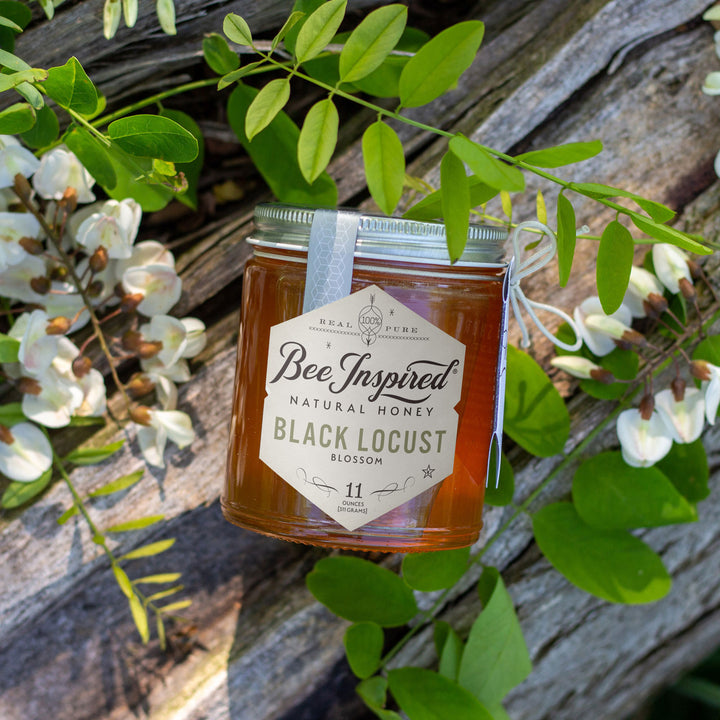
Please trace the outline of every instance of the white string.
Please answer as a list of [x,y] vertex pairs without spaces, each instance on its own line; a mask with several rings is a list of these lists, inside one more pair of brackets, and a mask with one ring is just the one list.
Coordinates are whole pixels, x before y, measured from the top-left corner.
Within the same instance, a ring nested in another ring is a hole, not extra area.
[[[514,315],[520,329],[522,337],[521,345],[525,348],[531,344],[527,328],[521,314],[519,305],[521,302],[529,316],[542,334],[556,346],[569,351],[578,350],[582,344],[582,339],[574,321],[567,313],[551,305],[536,302],[526,297],[520,285],[521,280],[545,266],[555,255],[557,247],[556,236],[549,227],[535,220],[531,220],[520,223],[511,234],[517,270],[510,276],[509,293]],[[535,309],[544,310],[558,316],[568,324],[574,333],[576,340],[571,344],[565,342],[553,335],[536,315]],[[524,248],[520,247],[519,237],[521,232],[528,229],[537,230],[544,234],[534,253],[523,259]]]

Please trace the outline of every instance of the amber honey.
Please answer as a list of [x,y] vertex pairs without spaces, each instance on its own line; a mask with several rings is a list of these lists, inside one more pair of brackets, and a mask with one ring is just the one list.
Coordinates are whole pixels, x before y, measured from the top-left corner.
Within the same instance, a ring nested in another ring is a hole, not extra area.
[[[459,402],[454,408],[459,416],[451,475],[407,501],[351,531],[329,516],[260,459],[261,430],[268,372],[269,329],[302,314],[306,280],[307,230],[313,211],[287,216],[282,205],[264,210],[257,219],[258,231],[254,236],[255,251],[244,274],[241,323],[227,463],[227,473],[222,505],[224,516],[236,525],[279,538],[318,545],[355,549],[409,552],[466,546],[477,540],[482,524],[482,511],[491,442],[498,435],[497,412],[502,399],[498,384],[503,356],[507,265],[501,260],[503,231],[484,227],[471,231],[467,251],[454,266],[447,261],[442,226],[432,223],[410,223],[358,215],[360,226],[352,273],[351,293],[376,285],[393,299],[466,346]],[[401,451],[417,451],[422,435],[404,417],[422,409],[406,404],[397,411],[395,435],[389,438]],[[357,454],[334,451],[327,481],[338,488],[351,506],[355,486],[348,482],[348,463],[358,462]],[[315,400],[319,424],[330,406]],[[386,316],[382,323],[387,332],[393,332],[392,317]],[[373,306],[369,306],[364,322],[372,323]],[[330,446],[333,426],[328,424],[328,442]],[[430,448],[430,435],[423,439]],[[373,229],[364,235],[364,226]]]

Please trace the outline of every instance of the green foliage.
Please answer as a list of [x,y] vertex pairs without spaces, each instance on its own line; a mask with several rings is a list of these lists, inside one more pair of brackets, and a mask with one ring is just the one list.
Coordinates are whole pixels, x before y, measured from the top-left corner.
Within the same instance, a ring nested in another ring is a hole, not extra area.
[[378,624],[371,622],[360,622],[352,625],[346,630],[343,640],[347,658],[353,673],[361,679],[366,679],[373,675],[380,665],[381,657],[384,641],[383,629]]
[[703,360],[720,367],[720,335],[711,335],[702,339],[695,348],[692,355],[694,360]]
[[175,539],[169,539],[155,542],[142,546],[123,555],[120,559],[123,560],[128,560],[154,556],[166,551],[175,544]]
[[409,554],[404,557],[402,565],[402,572],[405,582],[411,587],[418,590],[427,592],[450,588],[459,580],[468,568],[468,563],[470,552],[469,547],[450,550]]
[[362,149],[365,172],[370,193],[382,212],[391,216],[401,197],[403,190],[405,171],[405,160],[403,146],[395,131],[383,121],[378,120],[365,130],[362,140]]
[[434,625],[434,630],[433,635],[435,644],[439,659],[438,672],[449,679],[457,682],[462,658],[465,646],[461,638],[450,624],[442,621],[436,621]]
[[250,141],[261,131],[270,124],[286,104],[290,96],[290,84],[288,78],[277,78],[265,84],[255,96],[248,109],[245,118],[245,134]]
[[662,223],[671,220],[675,214],[670,208],[660,203],[646,199],[635,193],[618,188],[597,183],[572,183],[571,188],[589,197],[606,199],[620,197],[630,199],[647,212],[654,221]]
[[0,405],[0,424],[10,427],[26,420],[25,416],[23,412],[21,403],[16,402]]
[[145,528],[164,520],[164,515],[154,515],[139,518],[121,523],[113,525],[107,528],[107,532],[114,532],[116,533],[132,531]]
[[32,12],[25,3],[14,1],[16,0],[0,0],[0,16],[12,24],[3,23],[3,25],[0,29],[0,48],[11,53],[14,49],[15,38],[19,31],[16,28],[24,29],[28,25],[32,18]]
[[337,199],[337,189],[331,178],[324,172],[312,185],[307,183],[300,170],[297,159],[297,145],[299,137],[299,130],[292,120],[283,112],[279,113],[263,132],[259,134],[250,143],[244,130],[246,112],[258,91],[239,83],[228,100],[228,119],[233,130],[247,151],[256,167],[262,175],[278,199],[284,202],[324,207],[336,205]]
[[89,497],[100,497],[123,491],[135,485],[143,476],[145,470],[139,470],[121,477],[104,485],[97,489],[89,493]]
[[347,4],[346,0],[331,0],[321,5],[309,15],[300,28],[295,42],[294,53],[298,63],[303,63],[315,57],[330,43],[342,22]]
[[495,158],[482,146],[459,134],[450,139],[450,149],[468,165],[474,174],[483,182],[499,190],[516,191],[522,191],[525,186],[524,178],[520,170]]
[[68,147],[77,157],[97,182],[110,192],[117,186],[117,176],[114,167],[105,147],[100,140],[83,127],[72,124],[62,139]]
[[484,35],[484,23],[477,21],[469,21],[450,26],[425,44],[407,63],[402,71],[399,82],[399,95],[402,106],[407,108],[421,106],[434,100],[456,84],[460,77],[471,65],[480,46]]
[[511,503],[513,499],[515,486],[514,481],[514,473],[511,464],[503,452],[501,455],[499,478],[496,487],[495,478],[490,477],[485,490],[485,504],[492,506],[505,506]]
[[401,578],[392,572],[371,562],[355,557],[344,556],[323,558],[306,577],[307,586],[314,597],[336,614],[353,622],[373,622],[383,627],[392,627],[406,624],[414,617],[418,610],[412,591]]
[[391,670],[388,674],[389,689],[403,712],[405,712],[410,720],[437,720],[441,718],[451,718],[455,720],[493,720],[489,712],[477,698],[467,690],[446,677],[426,669],[407,667]]
[[16,103],[5,109],[0,112],[0,134],[6,134],[10,135],[23,133],[30,129],[34,126],[36,119],[36,113],[33,107],[28,103]]
[[199,126],[188,114],[178,110],[170,109],[163,109],[159,115],[168,118],[178,124],[195,137],[198,148],[197,156],[189,162],[175,162],[175,172],[184,174],[187,184],[186,191],[177,195],[178,200],[193,209],[197,209],[197,189],[203,165],[205,152],[203,135]]
[[73,111],[81,115],[91,115],[96,111],[98,103],[98,95],[95,87],[76,57],[71,57],[64,66],[50,68],[44,86],[47,93],[57,104],[65,109]]
[[[610,372],[619,380],[631,380],[636,378],[639,368],[639,357],[635,351],[617,348],[609,354],[597,360],[599,365]],[[627,391],[627,384],[622,382],[606,383],[592,379],[585,379],[580,382],[581,389],[594,398],[608,400],[621,398]]]
[[80,465],[89,465],[98,463],[105,460],[122,448],[124,441],[120,440],[99,448],[77,448],[64,457],[62,461]]
[[528,652],[512,601],[496,568],[485,568],[478,584],[483,609],[471,628],[462,657],[457,681],[467,689],[486,706],[498,704],[511,689],[525,679],[532,669]]
[[629,529],[660,526],[679,523],[697,521],[697,513],[694,507],[682,496],[661,470],[655,467],[638,468],[627,465],[619,452],[604,452],[585,460],[576,471],[573,481],[573,500],[578,514],[588,524],[601,529]]
[[609,315],[617,311],[622,303],[629,282],[633,259],[633,239],[629,231],[615,219],[608,224],[602,235],[597,255],[596,276],[598,293],[602,307],[605,313]]
[[20,345],[20,341],[7,335],[0,333],[0,362],[5,363],[18,362],[18,353]]
[[364,680],[356,686],[356,691],[363,700],[369,709],[381,720],[401,720],[400,716],[393,711],[384,709],[386,703],[388,682],[384,677],[376,676]]
[[123,151],[138,157],[156,158],[170,162],[190,162],[196,158],[199,150],[196,138],[188,131],[176,122],[164,116],[138,114],[116,120],[108,125],[108,135]]
[[507,371],[504,424],[504,430],[512,439],[529,452],[540,457],[547,457],[561,453],[569,436],[570,424],[568,411],[558,392],[543,370],[529,355],[509,345],[507,359]]
[[338,112],[332,100],[328,98],[315,103],[308,112],[299,135],[298,148],[298,163],[303,176],[310,185],[321,175],[329,163],[336,146],[339,121]]
[[594,528],[584,522],[571,503],[563,502],[548,505],[532,515],[534,535],[541,551],[554,567],[572,583],[581,589],[610,602],[632,604],[653,602],[665,596],[670,590],[671,580],[659,556],[642,541],[623,530],[609,530]]
[[[405,218],[422,221],[430,221],[438,219],[443,216],[442,204],[442,192],[439,190],[428,195],[420,201],[415,204],[407,211],[402,215]],[[494,197],[499,193],[498,189],[490,186],[471,175],[469,179],[470,207],[474,207],[483,204]]]
[[559,284],[564,287],[568,282],[573,261],[576,243],[576,217],[572,203],[564,194],[560,192],[557,203],[557,251],[559,275]]
[[656,464],[657,469],[663,473],[672,483],[678,492],[690,502],[700,502],[710,495],[709,480],[709,465],[707,456],[701,438],[692,443],[674,443],[669,453]]
[[519,155],[515,159],[531,165],[543,168],[557,168],[589,159],[599,154],[603,150],[602,141],[597,141],[569,143],[536,151],[532,151]]
[[5,490],[0,501],[0,507],[7,509],[13,509],[19,507],[39,495],[49,484],[52,478],[52,468],[43,473],[39,478],[31,482],[11,482]]
[[213,71],[220,75],[225,75],[237,69],[240,65],[240,61],[238,55],[230,49],[225,39],[220,35],[216,33],[210,33],[204,37],[202,44],[204,59]]
[[43,148],[49,146],[58,137],[59,131],[59,122],[54,110],[43,104],[41,108],[36,111],[36,120],[33,127],[22,133],[22,138],[24,142],[32,148]]
[[470,198],[468,180],[463,162],[451,149],[442,158],[440,167],[442,202],[442,209],[444,220],[448,250],[451,262],[457,261],[461,256],[466,245],[469,227]]
[[223,32],[231,41],[244,46],[253,46],[252,33],[246,21],[240,16],[234,13],[230,13],[225,18],[223,22]]

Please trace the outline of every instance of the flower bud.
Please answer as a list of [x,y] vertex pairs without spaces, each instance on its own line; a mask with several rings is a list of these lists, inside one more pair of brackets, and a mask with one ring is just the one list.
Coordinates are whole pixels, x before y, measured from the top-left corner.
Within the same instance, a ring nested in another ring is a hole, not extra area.
[[553,366],[563,370],[572,376],[585,379],[593,379],[608,384],[614,382],[614,377],[611,372],[599,366],[588,359],[580,356],[575,356],[567,355],[554,357],[550,362]]
[[682,402],[685,395],[686,383],[683,379],[677,376],[671,381],[671,388],[673,396],[676,402]]
[[77,190],[73,187],[67,186],[61,198],[58,202],[58,205],[62,208],[69,214],[73,213],[77,209],[78,199],[78,195]]
[[7,426],[0,424],[0,442],[5,444],[10,445],[14,442],[14,438],[10,430]]
[[155,385],[148,376],[137,372],[130,380],[126,386],[126,390],[131,397],[135,399],[145,396],[154,390]]
[[30,377],[24,376],[19,378],[16,385],[19,392],[23,394],[38,395],[42,392],[42,388],[38,381]]
[[19,173],[14,176],[14,183],[13,187],[18,197],[27,200],[31,199],[32,189],[29,182],[25,176]]
[[83,378],[92,368],[92,361],[88,356],[79,355],[72,361],[72,371],[77,378]]
[[151,417],[150,408],[140,405],[134,408],[131,408],[129,413],[132,420],[139,425],[150,426],[151,422]]
[[684,251],[677,247],[669,244],[654,244],[652,250],[653,265],[657,277],[660,281],[671,293],[676,294],[680,291],[679,282],[681,278],[685,278],[691,284],[691,276],[688,264],[689,257]]
[[68,270],[63,266],[59,265],[54,267],[50,273],[50,279],[53,281],[58,281],[60,282],[65,281],[68,275]]
[[59,316],[49,320],[46,327],[46,334],[51,335],[65,335],[70,330],[71,324],[71,320],[66,317]]
[[654,410],[655,405],[655,401],[653,395],[648,393],[643,396],[641,400],[639,405],[639,409],[641,416],[643,420],[650,420]]
[[712,373],[709,364],[702,360],[693,360],[690,364],[690,372],[691,376],[701,381],[710,381],[712,377]]
[[105,247],[99,246],[90,257],[89,262],[89,267],[93,273],[100,273],[107,267],[108,261],[108,253]]
[[127,330],[123,335],[121,341],[123,348],[132,352],[136,352],[139,348],[143,341],[143,337],[142,334],[134,330]]
[[162,341],[148,341],[150,342],[143,341],[139,346],[137,352],[141,359],[149,359],[157,355],[162,350],[163,346]]
[[697,280],[702,278],[703,272],[701,266],[695,261],[689,259],[687,262],[690,273],[693,280]]
[[95,298],[99,297],[102,293],[104,289],[104,283],[100,280],[94,280],[88,284],[86,290],[86,294],[91,298]]
[[123,295],[121,301],[120,306],[123,312],[134,312],[145,297],[142,293],[135,293],[133,294],[127,294]]
[[668,302],[664,296],[656,293],[651,293],[645,300],[643,304],[644,310],[649,318],[656,319],[668,309]]
[[695,288],[692,283],[689,279],[683,277],[679,279],[678,283],[679,289],[685,299],[690,300],[695,299],[697,294]]
[[586,327],[592,330],[603,333],[614,340],[618,343],[626,343],[632,345],[637,345],[643,347],[647,345],[647,341],[643,335],[613,317],[593,314],[586,316],[585,321]]
[[22,237],[18,242],[23,249],[30,255],[41,255],[45,249],[43,243],[38,239],[30,237]]
[[38,294],[43,295],[47,294],[51,288],[51,284],[49,279],[44,276],[40,276],[32,278],[29,283],[32,290]]

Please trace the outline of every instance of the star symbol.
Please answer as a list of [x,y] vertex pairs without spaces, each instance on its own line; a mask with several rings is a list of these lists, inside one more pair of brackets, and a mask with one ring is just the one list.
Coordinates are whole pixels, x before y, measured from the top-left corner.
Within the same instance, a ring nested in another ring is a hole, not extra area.
[[394,316],[394,310],[392,307],[389,311],[389,315],[392,316]]
[[435,469],[430,467],[429,463],[427,467],[422,469],[423,474],[423,478],[432,478],[432,474],[434,473]]
[[329,349],[332,347],[331,342],[328,341],[326,344],[326,348]]

